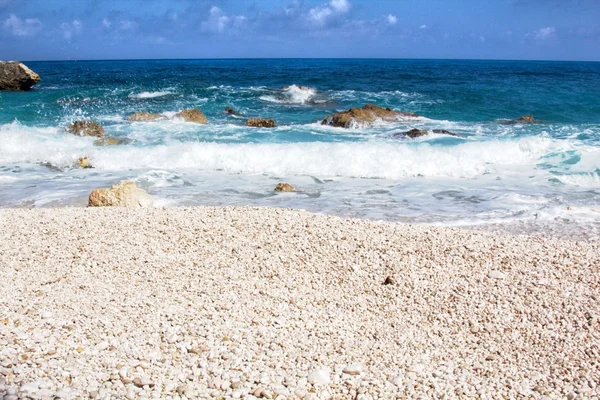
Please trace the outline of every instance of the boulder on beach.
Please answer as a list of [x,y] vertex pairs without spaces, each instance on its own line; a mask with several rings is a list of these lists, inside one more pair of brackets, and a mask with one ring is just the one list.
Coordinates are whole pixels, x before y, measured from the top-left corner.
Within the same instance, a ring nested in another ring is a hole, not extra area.
[[181,118],[187,122],[192,122],[200,124],[207,124],[207,119],[201,110],[197,109],[186,109],[176,114],[175,116]]
[[95,122],[91,121],[75,121],[66,127],[67,132],[80,136],[102,137],[105,135],[105,131],[103,127],[99,124]]
[[257,118],[251,118],[246,121],[245,125],[251,127],[273,128],[277,126],[274,120],[273,119]]
[[417,114],[410,112],[400,112],[387,108],[380,107],[372,104],[368,104],[360,108],[352,108],[348,111],[344,111],[333,114],[326,117],[322,120],[322,125],[327,125],[335,127],[350,128],[365,127],[369,127],[378,119],[388,122],[397,121],[407,117],[418,117]]
[[136,112],[126,117],[127,122],[128,121],[150,121],[162,118],[162,115],[158,114],[155,114],[147,112]]
[[77,164],[79,167],[84,169],[93,168],[88,158],[89,157],[82,157],[77,159]]
[[293,186],[287,183],[278,183],[274,191],[283,192],[295,192],[296,190]]
[[95,140],[93,144],[96,146],[108,146],[123,145],[128,144],[132,142],[132,140],[127,138],[121,138],[115,137],[109,136],[111,137],[105,137]]
[[145,207],[153,205],[153,197],[144,190],[140,188],[132,181],[122,181],[112,186],[108,189],[103,188],[95,189],[90,193],[88,206],[93,207],[117,206],[120,207]]
[[0,90],[17,91],[27,91],[40,80],[40,76],[22,63],[14,61],[10,61],[8,62],[0,62]]

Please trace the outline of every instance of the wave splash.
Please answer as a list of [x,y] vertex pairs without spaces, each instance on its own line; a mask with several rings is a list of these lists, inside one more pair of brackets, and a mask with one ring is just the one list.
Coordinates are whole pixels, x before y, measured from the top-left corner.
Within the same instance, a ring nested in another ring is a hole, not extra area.
[[281,104],[296,104],[300,105],[307,104],[314,104],[315,102],[314,98],[317,93],[316,89],[310,87],[294,85],[287,86],[281,89],[281,92],[275,95],[269,95],[261,96],[260,99],[264,101]]

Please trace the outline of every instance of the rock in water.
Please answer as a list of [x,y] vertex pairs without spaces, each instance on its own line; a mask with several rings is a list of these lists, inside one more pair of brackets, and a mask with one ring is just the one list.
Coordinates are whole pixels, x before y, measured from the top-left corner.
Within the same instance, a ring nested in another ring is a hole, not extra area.
[[452,136],[459,137],[459,135],[450,131],[442,129],[435,129],[431,132],[438,134],[443,134]]
[[348,128],[369,127],[378,119],[388,122],[398,121],[399,120],[406,117],[417,117],[417,114],[409,112],[400,112],[387,108],[380,107],[372,104],[368,104],[360,108],[352,108],[347,111],[340,112],[330,115],[323,119],[322,124],[337,127]]
[[95,122],[91,121],[76,121],[67,126],[66,130],[70,133],[80,136],[102,137],[105,135],[105,131],[103,127],[99,124]]
[[532,123],[536,121],[534,117],[531,115],[525,115],[515,120],[516,122],[527,123]]
[[427,135],[428,133],[428,131],[426,130],[412,129],[410,131],[403,133],[407,136],[411,138],[415,138]]
[[104,137],[94,141],[94,145],[97,146],[107,146],[122,145],[131,143],[131,139],[126,138],[108,137]]
[[504,124],[539,124],[543,122],[539,120],[538,120],[533,117],[533,115],[524,115],[524,116],[511,120],[500,120],[499,123]]
[[137,112],[135,113],[130,115],[125,119],[128,121],[150,121],[162,118],[162,115],[159,114],[155,114],[147,112]]
[[197,109],[189,109],[181,111],[175,116],[183,119],[187,122],[192,122],[200,124],[207,124],[207,119],[205,115],[203,114],[201,110]]
[[225,112],[230,115],[238,115],[238,113],[236,111],[229,107],[225,107]]
[[127,181],[123,181],[114,185],[109,189],[102,188],[93,190],[90,195],[88,205],[91,207],[113,206],[130,207],[145,207],[153,205],[153,197],[149,195],[146,191],[136,186],[135,182]]
[[14,61],[9,62],[0,62],[0,90],[18,90],[27,91],[40,80],[40,76],[22,63]]
[[272,128],[277,126],[274,120],[273,119],[255,118],[251,118],[246,121],[245,125],[251,127],[255,127]]
[[295,192],[296,190],[293,186],[287,183],[279,183],[274,190],[280,192]]
[[80,168],[88,169],[86,168],[93,168],[88,158],[89,157],[82,157],[77,160],[77,163]]

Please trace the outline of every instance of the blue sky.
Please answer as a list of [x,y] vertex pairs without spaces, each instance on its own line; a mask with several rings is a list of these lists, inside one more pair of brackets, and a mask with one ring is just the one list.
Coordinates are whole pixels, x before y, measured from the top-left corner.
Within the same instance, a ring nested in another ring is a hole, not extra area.
[[0,59],[39,60],[85,59],[275,57],[363,57],[588,60],[600,61],[600,0],[261,0],[0,0]]

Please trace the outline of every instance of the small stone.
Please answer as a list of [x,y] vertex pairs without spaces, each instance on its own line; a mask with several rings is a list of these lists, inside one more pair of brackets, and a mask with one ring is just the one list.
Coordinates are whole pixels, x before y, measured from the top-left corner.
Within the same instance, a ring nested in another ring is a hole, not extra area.
[[325,385],[330,383],[331,379],[329,370],[325,369],[317,369],[310,373],[307,378],[309,383],[313,385]]
[[492,270],[488,273],[488,277],[494,279],[503,279],[505,278],[505,274],[498,270]]
[[363,372],[364,368],[361,364],[357,363],[356,364],[352,364],[345,367],[343,371],[343,373],[345,373],[351,375],[359,375]]
[[287,183],[278,183],[275,189],[273,190],[280,192],[295,192],[296,190],[293,186]]
[[150,386],[148,387],[152,387],[155,385],[154,384],[147,376],[143,376],[141,377],[137,377],[133,380],[133,384],[139,387]]
[[80,157],[82,158],[78,158],[77,163],[80,168],[86,169],[93,168],[88,158],[89,157]]
[[383,283],[385,285],[394,285],[396,284],[396,280],[393,277],[389,276],[387,277],[386,277]]

